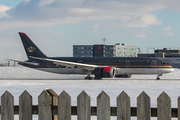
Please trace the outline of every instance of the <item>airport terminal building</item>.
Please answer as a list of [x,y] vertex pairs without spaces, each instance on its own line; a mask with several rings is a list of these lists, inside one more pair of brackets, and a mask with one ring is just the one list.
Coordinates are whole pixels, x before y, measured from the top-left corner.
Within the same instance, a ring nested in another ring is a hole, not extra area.
[[96,45],[73,45],[73,57],[136,57],[137,55],[137,47],[135,46],[127,46],[126,44],[122,43],[118,43],[114,45],[106,45],[102,44]]

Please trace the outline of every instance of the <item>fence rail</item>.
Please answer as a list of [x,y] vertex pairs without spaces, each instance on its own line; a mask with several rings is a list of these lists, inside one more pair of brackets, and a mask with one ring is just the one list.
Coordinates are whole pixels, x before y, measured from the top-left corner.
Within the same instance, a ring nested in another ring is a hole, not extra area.
[[143,91],[137,98],[137,107],[130,107],[130,97],[123,91],[117,98],[117,107],[110,107],[110,97],[103,90],[97,97],[97,106],[91,106],[90,96],[84,91],[81,92],[77,98],[77,106],[71,106],[71,98],[65,90],[58,96],[52,89],[48,89],[43,91],[38,97],[38,105],[32,105],[32,96],[25,90],[19,97],[19,106],[14,106],[14,97],[7,90],[1,97],[1,104],[0,108],[1,120],[14,120],[14,114],[19,114],[19,120],[32,120],[32,114],[38,114],[39,120],[71,120],[71,115],[77,115],[77,120],[90,120],[92,116],[97,116],[97,120],[111,120],[110,116],[117,116],[117,120],[130,120],[132,116],[137,116],[137,120],[149,120],[153,117],[157,117],[160,120],[171,120],[172,117],[178,118],[180,120],[180,96],[178,99],[178,108],[171,108],[171,100],[169,96],[164,92],[157,98],[157,108],[151,108],[150,101],[150,97]]
[[[178,109],[176,108],[171,108],[172,116],[172,117],[177,118],[178,116]],[[129,108],[131,109],[131,111],[130,115],[134,117],[137,116],[137,109],[138,108],[134,107]],[[38,105],[32,105],[32,114],[37,115],[38,115]],[[97,107],[93,106],[91,108],[91,116],[97,116]],[[109,115],[113,116],[117,116],[117,107],[111,107],[110,110],[111,108],[111,114]],[[77,115],[77,106],[71,106],[71,115]],[[151,117],[157,117],[157,108],[151,108]],[[19,106],[16,106],[15,104],[14,109],[14,114],[19,114]],[[59,114],[58,113],[58,108],[57,106],[53,106],[52,109],[53,110],[55,115]],[[1,105],[0,107],[0,115],[1,113]]]

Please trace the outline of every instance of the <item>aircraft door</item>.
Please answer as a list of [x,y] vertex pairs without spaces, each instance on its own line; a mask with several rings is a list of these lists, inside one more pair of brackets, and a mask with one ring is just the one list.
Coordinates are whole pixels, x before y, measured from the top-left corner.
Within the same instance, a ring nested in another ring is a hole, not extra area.
[[156,67],[157,63],[156,59],[155,61],[154,59],[151,63],[151,67]]
[[51,67],[51,63],[53,62],[48,62],[47,60],[47,67]]

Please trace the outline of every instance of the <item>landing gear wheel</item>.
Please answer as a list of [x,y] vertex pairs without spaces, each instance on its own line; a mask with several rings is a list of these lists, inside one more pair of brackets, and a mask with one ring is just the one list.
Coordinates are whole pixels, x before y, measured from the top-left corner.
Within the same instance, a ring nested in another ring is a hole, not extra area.
[[160,76],[162,76],[162,74],[158,74],[156,80],[160,80]]
[[94,77],[94,80],[102,80],[102,78]]
[[93,80],[95,78],[88,76],[83,79],[87,80]]

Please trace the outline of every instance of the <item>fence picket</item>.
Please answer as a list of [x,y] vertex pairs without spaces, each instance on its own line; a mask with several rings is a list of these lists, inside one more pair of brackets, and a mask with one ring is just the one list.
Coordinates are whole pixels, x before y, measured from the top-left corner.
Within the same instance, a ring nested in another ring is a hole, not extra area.
[[171,100],[169,96],[164,92],[162,92],[157,99],[157,114],[158,120],[171,120]]
[[180,120],[180,95],[177,100],[178,106],[178,120]]
[[[46,90],[50,95],[52,98],[52,110],[53,108],[53,106],[58,106],[58,95],[51,89],[46,89]],[[58,116],[57,113],[56,115],[53,109],[52,111],[52,120],[58,120]]]
[[150,97],[143,91],[137,98],[137,107],[130,107],[130,97],[123,91],[117,98],[117,107],[110,107],[110,98],[103,90],[97,97],[97,106],[91,106],[91,99],[89,95],[84,91],[82,91],[77,98],[77,106],[71,106],[71,97],[64,91],[58,96],[52,89],[48,89],[43,91],[38,97],[38,105],[32,105],[32,96],[25,90],[19,97],[19,106],[14,104],[14,97],[7,90],[1,97],[1,104],[0,108],[1,120],[14,120],[14,114],[19,114],[19,120],[32,120],[32,115],[36,114],[40,118],[37,120],[71,120],[71,115],[77,115],[77,120],[90,120],[93,115],[97,116],[97,120],[110,120],[112,116],[117,116],[117,120],[130,120],[130,116],[137,116],[137,120],[150,120],[151,117],[157,117],[158,120],[171,120],[171,117],[177,118],[180,120],[180,96],[178,99],[178,108],[171,108],[171,99],[164,91],[157,99],[157,108],[150,108]]
[[14,120],[14,98],[9,91],[6,91],[1,97],[1,120]]
[[110,120],[111,111],[110,106],[110,97],[107,95],[108,94],[103,91],[98,95],[97,100],[97,120]]
[[32,96],[25,90],[19,97],[19,120],[32,120]]
[[38,96],[38,108],[39,120],[53,120],[52,117],[52,112],[51,108],[52,104],[52,98],[49,93],[45,90]]
[[144,91],[138,96],[137,101],[137,120],[150,120],[151,118],[151,109],[150,105],[151,107],[150,102],[150,98]]
[[58,100],[58,120],[71,120],[71,98],[67,92],[65,91],[64,91],[59,95]]
[[117,120],[130,120],[131,113],[130,102],[130,98],[124,91],[122,92],[121,93],[117,98]]
[[82,93],[77,97],[77,116],[78,120],[90,120],[91,118],[91,104],[90,106],[91,102],[90,104],[91,100],[90,102],[90,96],[84,91],[80,92]]

